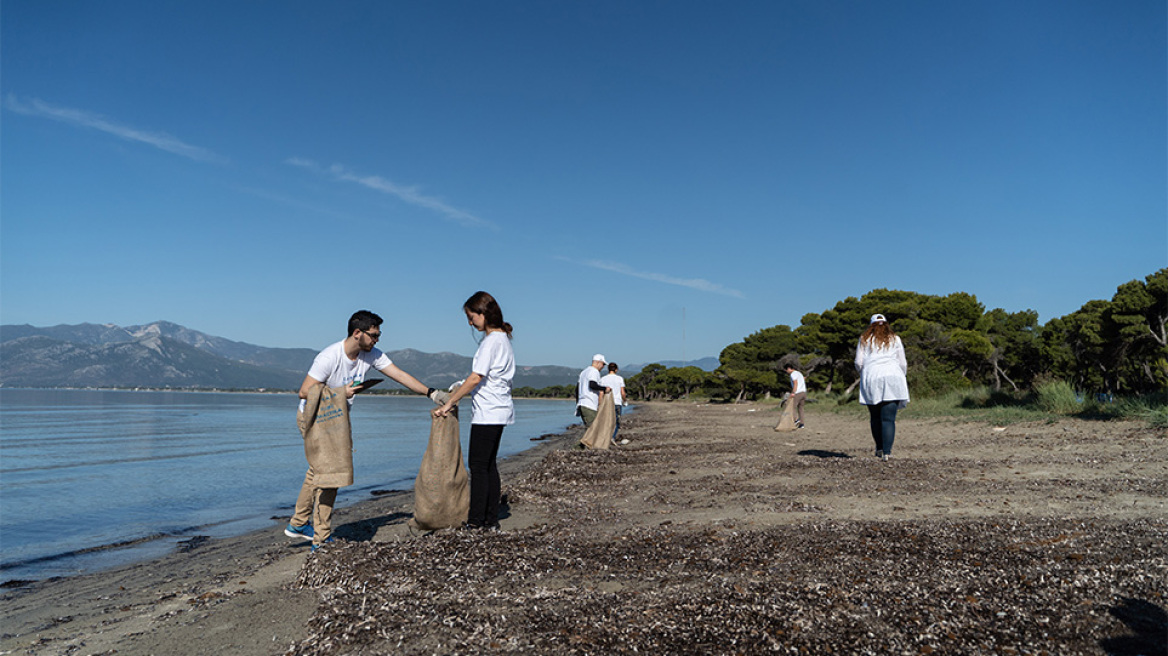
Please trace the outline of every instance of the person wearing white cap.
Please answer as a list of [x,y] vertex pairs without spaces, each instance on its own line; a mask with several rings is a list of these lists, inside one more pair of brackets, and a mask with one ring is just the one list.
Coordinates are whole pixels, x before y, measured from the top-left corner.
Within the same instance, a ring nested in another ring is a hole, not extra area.
[[598,353],[593,356],[591,364],[583,369],[578,378],[576,415],[581,417],[586,428],[595,420],[599,407],[599,403],[605,393],[605,389],[600,382],[600,372],[606,364],[606,358]]
[[856,349],[855,365],[860,374],[859,403],[868,406],[871,432],[875,443],[875,455],[886,461],[890,456],[895,435],[895,423],[897,411],[909,402],[909,393],[906,376],[907,362],[902,341],[891,329],[883,314],[873,314],[870,320],[870,324],[860,338]]

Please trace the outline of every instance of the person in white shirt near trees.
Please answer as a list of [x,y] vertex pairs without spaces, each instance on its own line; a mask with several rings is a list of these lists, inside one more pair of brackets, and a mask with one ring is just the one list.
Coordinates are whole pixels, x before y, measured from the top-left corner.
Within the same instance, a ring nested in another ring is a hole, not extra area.
[[884,315],[876,314],[871,317],[869,326],[862,335],[857,346],[855,361],[856,369],[860,372],[859,403],[868,406],[870,417],[870,426],[875,445],[875,455],[887,461],[890,456],[895,435],[895,423],[897,411],[909,402],[909,393],[906,376],[907,362],[901,338],[892,331]]
[[467,520],[463,528],[497,530],[501,490],[501,483],[497,463],[497,456],[504,427],[514,423],[514,405],[512,397],[512,382],[515,372],[515,362],[511,342],[513,327],[504,320],[500,306],[492,295],[480,290],[470,297],[463,306],[469,325],[484,334],[472,361],[472,372],[441,406],[432,411],[435,417],[447,415],[463,396],[470,394],[472,401],[472,418],[467,459],[470,476],[470,501]]
[[617,433],[620,427],[620,420],[623,406],[627,405],[627,396],[624,380],[622,376],[618,375],[619,368],[616,363],[608,363],[607,367],[609,372],[608,374],[600,378],[600,385],[606,389],[614,404],[616,420],[612,438],[615,442]]
[[797,370],[794,365],[788,364],[785,368],[791,379],[792,390],[790,401],[797,428],[804,428],[804,415],[803,411],[807,393],[807,389],[805,379],[802,373]]

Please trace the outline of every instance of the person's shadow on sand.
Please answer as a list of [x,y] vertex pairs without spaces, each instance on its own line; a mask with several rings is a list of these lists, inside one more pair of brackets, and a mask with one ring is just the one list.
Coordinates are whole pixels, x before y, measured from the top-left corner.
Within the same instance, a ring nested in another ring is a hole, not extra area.
[[[334,530],[333,534],[338,538],[350,541],[371,541],[382,527],[407,522],[413,515],[409,513],[398,512],[383,516],[360,520],[341,525]],[[498,516],[500,520],[510,517],[510,507],[508,495],[504,493],[501,497],[498,512]]]
[[798,455],[805,456],[812,456],[822,458],[850,458],[854,457],[846,453],[831,451],[816,449],[806,449],[798,452]]
[[1135,635],[1103,639],[1099,644],[1109,656],[1147,655],[1168,653],[1168,615],[1163,608],[1151,602],[1132,598],[1124,598],[1122,603],[1109,609],[1110,614],[1124,622]]
[[413,514],[399,512],[383,516],[360,520],[341,525],[334,530],[333,534],[338,538],[350,541],[371,541],[381,527],[408,521]]

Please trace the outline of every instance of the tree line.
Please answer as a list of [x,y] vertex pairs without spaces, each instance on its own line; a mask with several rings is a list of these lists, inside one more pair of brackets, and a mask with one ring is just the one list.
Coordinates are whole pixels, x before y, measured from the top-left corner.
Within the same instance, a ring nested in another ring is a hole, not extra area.
[[[677,399],[696,393],[738,401],[771,397],[790,389],[784,366],[791,364],[804,373],[811,389],[850,394],[859,380],[853,364],[856,341],[873,313],[883,313],[904,342],[909,369],[907,378],[914,396],[926,397],[977,386],[1022,393],[1045,381],[1061,381],[1090,394],[1143,394],[1168,390],[1168,267],[1119,286],[1111,300],[1091,300],[1075,312],[1040,325],[1035,310],[1011,312],[998,308],[987,311],[974,295],[962,292],[939,296],[887,289],[876,289],[859,298],[848,297],[824,312],[804,315],[798,327],[779,325],[762,329],[722,349],[719,368],[710,373],[693,366],[672,368],[653,363],[626,381],[629,397],[641,399]],[[562,390],[574,396],[574,385]]]

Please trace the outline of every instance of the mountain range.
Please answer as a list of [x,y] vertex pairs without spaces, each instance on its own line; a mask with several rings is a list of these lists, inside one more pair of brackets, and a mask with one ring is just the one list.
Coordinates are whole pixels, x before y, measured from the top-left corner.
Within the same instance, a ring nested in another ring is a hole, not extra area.
[[704,357],[697,360],[679,361],[681,360],[663,360],[652,363],[645,363],[629,365],[628,366],[620,365],[620,374],[626,378],[640,372],[643,368],[649,364],[659,364],[668,368],[678,368],[688,366],[695,366],[705,371],[710,372],[714,371],[720,364],[719,358],[713,357]]
[[[312,349],[268,348],[209,335],[170,322],[162,321],[127,328],[110,324],[86,324],[39,327],[27,325],[0,325],[0,387],[128,387],[192,389],[256,389],[297,390],[318,351]],[[395,364],[430,386],[444,388],[466,376],[471,366],[471,358],[447,352],[433,354],[406,349],[386,352]],[[573,367],[517,365],[514,386],[538,388],[575,383],[579,370]],[[400,386],[388,380],[390,388]]]

